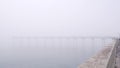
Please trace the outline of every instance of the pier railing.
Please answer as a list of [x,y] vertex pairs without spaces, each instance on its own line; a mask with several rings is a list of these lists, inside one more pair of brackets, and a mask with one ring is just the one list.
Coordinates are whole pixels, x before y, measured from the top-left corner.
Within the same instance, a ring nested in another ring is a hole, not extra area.
[[118,39],[117,39],[115,44],[111,52],[111,53],[108,64],[107,63],[107,68],[116,68],[116,63],[117,53],[116,49],[117,51],[118,46],[120,46],[120,40]]

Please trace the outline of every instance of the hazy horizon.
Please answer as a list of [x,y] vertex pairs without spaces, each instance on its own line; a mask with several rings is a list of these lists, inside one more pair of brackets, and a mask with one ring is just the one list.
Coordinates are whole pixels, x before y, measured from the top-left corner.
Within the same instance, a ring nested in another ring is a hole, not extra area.
[[0,3],[0,26],[0,35],[1,37],[20,36],[118,36],[118,35],[120,32],[119,30],[120,26],[120,12],[119,14],[120,10],[119,6],[120,1],[118,0],[59,0],[61,1],[55,0],[13,0],[12,1],[6,0],[1,0]]

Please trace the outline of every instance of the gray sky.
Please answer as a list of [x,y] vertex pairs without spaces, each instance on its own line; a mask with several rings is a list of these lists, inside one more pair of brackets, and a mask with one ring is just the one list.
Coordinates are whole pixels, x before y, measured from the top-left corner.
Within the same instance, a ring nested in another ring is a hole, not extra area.
[[92,36],[90,35],[95,36],[93,35],[100,36],[117,36],[120,32],[119,28],[120,30],[120,0],[0,0],[0,36],[7,36],[5,37],[12,36]]

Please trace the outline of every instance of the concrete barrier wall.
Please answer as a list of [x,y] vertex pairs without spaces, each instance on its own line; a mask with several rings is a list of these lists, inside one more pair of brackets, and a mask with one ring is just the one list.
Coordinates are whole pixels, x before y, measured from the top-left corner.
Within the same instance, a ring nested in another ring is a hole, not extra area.
[[117,40],[114,46],[110,56],[109,59],[107,66],[107,68],[115,68],[115,67],[116,63],[115,65],[116,61],[116,49],[119,45],[120,41],[118,40]]
[[116,41],[111,44],[108,45],[110,46],[105,46],[101,51],[94,56],[92,57],[82,64],[79,65],[78,68],[113,68],[115,65],[115,58],[116,50],[116,46],[118,46],[119,41],[118,40]]

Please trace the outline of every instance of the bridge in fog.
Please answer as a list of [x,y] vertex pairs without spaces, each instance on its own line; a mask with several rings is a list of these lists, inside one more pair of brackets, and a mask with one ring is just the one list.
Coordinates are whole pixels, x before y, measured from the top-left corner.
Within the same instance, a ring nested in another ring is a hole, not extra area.
[[[114,37],[13,37],[15,45],[19,44],[24,45],[26,41],[27,41],[27,44],[25,44],[32,47],[36,47],[31,45],[33,45],[33,44],[38,43],[36,44],[39,49],[39,47],[44,48],[48,48],[50,50],[49,48],[52,47],[51,50],[52,48],[54,49],[55,47],[56,51],[60,51],[58,50],[60,49],[64,51],[68,49],[76,49],[79,51],[81,50],[78,50],[79,48],[83,48],[83,51],[87,54],[88,52],[92,52],[88,54],[90,55],[87,55],[87,58],[83,58],[84,60],[85,61],[81,60],[84,62],[80,62],[79,68],[114,68],[119,66],[119,54],[118,56],[120,49],[119,51],[120,46],[119,48],[120,43],[118,38]],[[94,56],[92,57],[90,56],[94,55],[96,55]],[[89,57],[91,59],[86,59]],[[80,46],[84,46],[85,47],[80,47]],[[101,52],[99,53],[98,54],[97,53],[97,52]],[[23,46],[23,47],[24,48],[26,46]],[[80,55],[79,58],[81,58]],[[74,54],[74,50],[73,51]],[[84,53],[83,55],[85,55]],[[51,45],[53,46],[50,46]],[[71,45],[73,46],[70,46]],[[66,48],[67,47],[69,48]],[[89,49],[90,48],[92,49]],[[71,52],[72,54],[72,51]],[[77,54],[76,55],[77,57]]]

